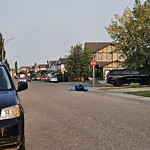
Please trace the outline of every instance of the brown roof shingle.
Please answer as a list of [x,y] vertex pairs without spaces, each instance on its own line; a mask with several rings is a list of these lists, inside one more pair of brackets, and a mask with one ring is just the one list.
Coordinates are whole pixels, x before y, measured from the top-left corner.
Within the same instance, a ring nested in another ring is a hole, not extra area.
[[102,48],[106,47],[110,45],[113,45],[114,46],[118,44],[114,42],[87,42],[86,44],[85,42],[84,48],[87,49],[91,49],[94,53],[101,49],[104,49]]

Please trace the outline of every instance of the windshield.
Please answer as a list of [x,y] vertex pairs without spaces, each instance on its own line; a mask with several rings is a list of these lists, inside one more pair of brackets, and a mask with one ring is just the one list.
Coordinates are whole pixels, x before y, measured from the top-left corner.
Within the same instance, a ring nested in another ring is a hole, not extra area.
[[0,91],[7,90],[11,89],[11,84],[7,73],[4,67],[2,66],[0,66]]

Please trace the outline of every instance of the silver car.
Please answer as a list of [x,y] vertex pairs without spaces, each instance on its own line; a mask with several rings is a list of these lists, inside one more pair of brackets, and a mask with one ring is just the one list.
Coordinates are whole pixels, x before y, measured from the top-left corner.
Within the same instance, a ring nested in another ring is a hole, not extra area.
[[58,80],[57,76],[53,75],[49,78],[49,82],[53,82],[57,83],[58,81]]

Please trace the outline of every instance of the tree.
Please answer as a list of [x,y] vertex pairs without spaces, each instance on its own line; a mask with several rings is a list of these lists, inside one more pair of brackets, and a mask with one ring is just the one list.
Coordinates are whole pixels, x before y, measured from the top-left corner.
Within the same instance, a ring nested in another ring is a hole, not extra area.
[[118,44],[116,47],[116,51],[120,52],[122,53],[124,58],[125,58],[125,61],[123,65],[129,68],[136,69],[140,69],[144,72],[146,73],[150,73],[150,23],[150,0],[146,0],[142,5],[139,0],[135,0],[135,3],[132,11],[128,8],[125,9],[123,15],[120,17],[119,15],[115,15],[115,20],[112,20],[111,23],[106,29],[110,36],[114,41],[118,42]]
[[[5,59],[5,53],[6,53],[4,49],[4,40],[2,34],[0,32],[0,61],[6,60]],[[3,56],[2,57],[2,55],[3,55]]]
[[5,59],[4,63],[5,63],[9,70],[10,72],[10,69],[11,71],[10,66],[7,59]]
[[90,49],[84,49],[82,55],[82,72],[83,78],[87,80],[88,78],[92,73],[90,66],[91,61],[93,57],[92,52],[92,50]]
[[17,76],[18,74],[18,64],[16,60],[15,65],[15,72]]
[[91,53],[91,51],[90,50],[84,49],[83,49],[81,44],[77,44],[77,45],[71,47],[70,55],[67,58],[67,64],[66,69],[69,74],[71,78],[71,79],[80,78],[81,81],[82,78],[86,79],[88,78],[90,70]]

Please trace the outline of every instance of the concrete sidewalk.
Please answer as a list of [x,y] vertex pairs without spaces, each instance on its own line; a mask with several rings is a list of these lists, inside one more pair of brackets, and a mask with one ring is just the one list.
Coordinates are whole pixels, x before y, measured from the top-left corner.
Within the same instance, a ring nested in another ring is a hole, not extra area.
[[130,92],[143,91],[150,91],[150,87],[143,87],[139,88],[129,88],[115,89],[109,90],[109,91],[122,92]]
[[120,97],[125,98],[132,100],[136,100],[136,101],[144,103],[145,101],[145,103],[149,103],[150,105],[150,97],[139,96],[131,94],[126,93],[126,92],[130,92],[143,91],[150,91],[150,87],[134,88],[119,88],[121,89],[117,88],[119,89],[105,90],[103,89],[102,91],[101,88],[93,87],[95,88],[91,87],[89,90],[89,92],[93,93],[107,96],[112,97],[116,97],[116,98]]

